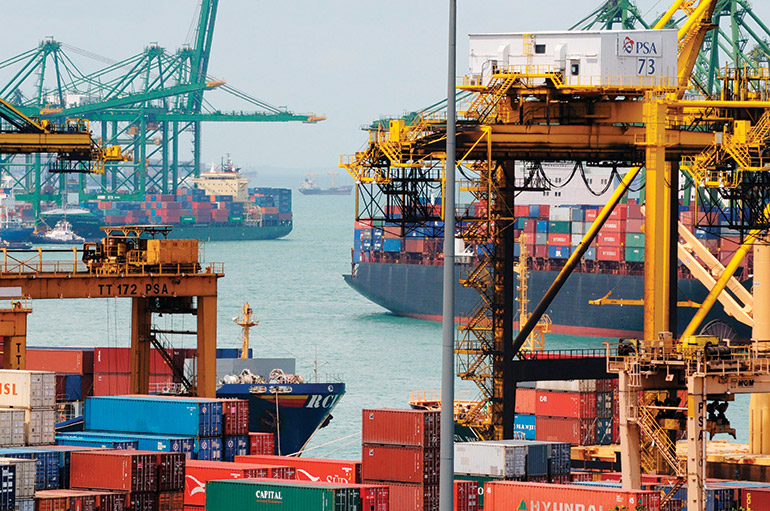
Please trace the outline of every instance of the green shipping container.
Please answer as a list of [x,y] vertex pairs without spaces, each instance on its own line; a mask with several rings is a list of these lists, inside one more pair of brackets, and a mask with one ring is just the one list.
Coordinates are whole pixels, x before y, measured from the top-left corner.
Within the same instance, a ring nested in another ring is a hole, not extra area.
[[632,233],[630,232],[626,234],[625,246],[628,247],[644,248],[645,241],[645,237],[643,233]]
[[571,234],[571,222],[565,221],[550,221],[549,224],[549,233],[566,234]]
[[183,223],[195,223],[195,218],[192,216],[183,216],[180,218],[180,222]]
[[477,481],[479,490],[478,499],[478,508],[481,509],[483,508],[484,500],[484,483],[492,481],[501,481],[505,479],[501,478],[490,477],[488,476],[475,475],[455,474],[454,477],[455,480],[462,480]]
[[232,214],[229,218],[230,222],[241,222],[243,221],[243,217],[240,215],[236,216],[232,216]]
[[360,511],[360,490],[342,485],[327,485],[294,481],[230,480],[210,481],[206,483],[206,511],[270,511],[274,510],[289,511]]
[[626,247],[625,252],[625,260],[628,262],[644,262],[644,253],[645,251],[643,247]]

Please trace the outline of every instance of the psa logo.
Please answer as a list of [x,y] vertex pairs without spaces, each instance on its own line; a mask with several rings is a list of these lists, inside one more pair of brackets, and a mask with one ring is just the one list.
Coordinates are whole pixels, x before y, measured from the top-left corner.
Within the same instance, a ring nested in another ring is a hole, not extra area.
[[634,40],[627,36],[626,36],[623,43],[623,50],[628,54],[632,53],[634,48],[635,44]]

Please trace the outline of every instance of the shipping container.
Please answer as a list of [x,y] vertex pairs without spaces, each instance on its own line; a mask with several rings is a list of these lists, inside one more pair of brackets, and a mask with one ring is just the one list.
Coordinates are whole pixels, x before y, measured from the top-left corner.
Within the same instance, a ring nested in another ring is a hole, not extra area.
[[155,508],[156,511],[183,511],[184,505],[184,492],[174,491],[176,492],[160,492],[156,495],[155,500],[156,501]]
[[535,413],[536,395],[535,389],[523,388],[519,386],[516,390],[516,396],[515,413],[520,414],[526,414],[531,415]]
[[550,208],[549,215],[549,220],[552,222],[570,222],[573,220],[572,215],[572,208],[564,206],[554,206]]
[[596,392],[596,379],[583,379],[581,380],[543,380],[535,382],[535,388],[539,390],[545,390],[576,393],[589,392]]
[[221,437],[201,437],[196,440],[195,449],[195,458],[203,460],[216,461],[222,461],[223,457],[223,442]]
[[548,244],[551,245],[567,246],[571,245],[572,235],[568,234],[549,233],[548,238]]
[[548,257],[551,259],[565,259],[569,258],[570,254],[570,246],[548,246]]
[[0,447],[4,447],[23,446],[25,442],[25,410],[21,409],[14,409],[4,408],[0,410]]
[[210,511],[236,510],[245,511],[296,510],[329,511],[360,511],[360,491],[356,488],[315,483],[271,481],[265,480],[226,480],[224,481],[211,481],[207,484],[206,495],[206,509]]
[[249,432],[249,446],[250,444],[249,453],[251,455],[275,455],[275,437],[274,433]]
[[15,491],[16,481],[16,465],[0,465],[0,511],[14,511],[16,503]]
[[185,478],[186,458],[184,454],[180,453],[159,452],[156,454],[157,476],[157,481],[158,491],[165,492],[183,492],[185,485]]
[[645,249],[637,247],[625,247],[625,260],[628,262],[644,262]]
[[249,455],[249,440],[248,436],[242,435],[237,436],[225,436],[223,442],[222,457],[224,462],[230,462],[234,461],[235,456]]
[[579,393],[571,392],[563,392],[544,390],[537,390],[536,415],[540,416],[557,417],[565,417],[585,419],[593,419],[596,415],[596,394],[592,392],[583,392]]
[[478,483],[475,481],[469,481],[455,480],[453,486],[453,507],[454,511],[477,511],[479,508]]
[[185,486],[184,501],[185,505],[205,506],[206,482],[213,480],[264,478],[294,480],[296,476],[295,468],[285,467],[239,463],[230,463],[195,460],[187,460],[185,474]]
[[141,492],[154,492],[158,489],[157,472],[157,453],[145,451],[118,450],[112,451],[105,450],[89,452],[75,452],[71,453],[70,476],[70,484],[72,488],[90,488],[124,490],[134,493]]
[[89,437],[62,435],[56,435],[56,445],[65,446],[74,446],[95,447],[107,449],[131,449],[135,450],[139,449],[137,441],[120,440],[112,438]]
[[55,386],[55,373],[39,371],[5,370],[0,370],[0,407],[45,408],[51,408],[56,404]]
[[298,480],[309,481],[318,481],[326,483],[362,483],[361,462],[355,461],[313,458],[260,455],[251,455],[247,456],[235,456],[235,463],[261,464],[295,467]]
[[74,444],[64,441],[69,438],[80,440],[94,439],[98,441],[106,441],[113,440],[118,443],[123,442],[130,444],[136,444],[135,449],[148,451],[169,452],[191,454],[195,452],[196,437],[191,437],[168,435],[157,435],[133,433],[121,433],[110,431],[83,431],[77,432],[61,433],[57,435],[57,441],[63,445],[86,445],[84,444]]
[[511,446],[481,442],[459,442],[454,444],[454,474],[464,474],[511,478],[516,477],[526,477],[526,466],[527,447],[522,445]]
[[536,436],[536,415],[518,414],[516,413],[514,423],[514,432],[522,434],[524,439],[529,440],[535,440]]
[[7,458],[0,458],[0,465],[11,465],[15,466],[15,476],[14,480],[15,490],[15,497],[17,501],[25,499],[33,498],[35,493],[36,471],[36,461],[31,459]]
[[494,477],[474,475],[455,474],[454,479],[462,481],[472,481],[476,484],[479,509],[484,509],[484,500],[485,490],[484,486],[486,482],[504,480],[500,477]]
[[536,439],[544,441],[565,442],[574,445],[591,445],[595,443],[596,433],[594,418],[588,419],[553,417],[545,417],[537,416],[536,421]]
[[55,431],[56,419],[54,409],[25,409],[25,426],[26,444],[31,446],[42,445],[52,445],[55,441]]
[[173,397],[133,396],[109,397],[89,397],[86,402],[85,415],[85,429],[92,430],[197,436],[206,437],[222,434],[222,402],[202,399],[178,399]]
[[440,412],[436,411],[397,409],[363,409],[362,414],[362,444],[381,444],[422,447],[439,447],[440,437]]
[[367,481],[370,483],[379,483],[387,485],[389,489],[389,501],[390,509],[394,511],[439,511],[439,490],[438,485],[425,485],[413,483],[383,482]]
[[618,247],[603,247],[599,246],[596,251],[596,261],[607,261],[620,262],[624,260],[624,252],[622,248]]
[[569,484],[564,485],[509,481],[493,481],[485,484],[484,511],[509,511],[515,509],[533,510],[538,509],[602,509],[607,510],[625,508],[631,510],[640,508],[649,511],[660,511],[660,494],[654,491],[626,490],[618,488],[590,487]]
[[555,233],[564,234],[568,235],[571,234],[571,222],[567,221],[552,221],[548,223],[548,233],[550,234]]
[[387,484],[354,484],[349,486],[359,490],[360,500],[360,509],[363,511],[389,511],[390,507],[390,490]]
[[60,480],[60,456],[58,452],[48,450],[40,448],[24,447],[0,448],[0,457],[27,459],[35,460],[35,490],[54,489],[59,488]]
[[68,375],[66,374],[79,375],[93,373],[94,359],[94,348],[56,348],[28,347],[26,354],[26,366],[28,370],[53,372],[57,374]]
[[59,490],[47,490],[39,492],[35,495],[36,505],[37,511],[98,511],[97,504],[97,497],[89,492],[76,490],[61,489]]
[[438,448],[408,447],[369,444],[363,444],[362,449],[362,475],[364,480],[390,481],[429,484],[438,484],[440,459]]

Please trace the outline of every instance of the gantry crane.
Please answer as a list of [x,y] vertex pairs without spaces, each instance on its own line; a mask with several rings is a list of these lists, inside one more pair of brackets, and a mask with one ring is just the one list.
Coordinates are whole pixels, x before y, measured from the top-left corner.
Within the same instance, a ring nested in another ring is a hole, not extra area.
[[[23,159],[10,155],[0,156],[0,175],[10,180],[18,192],[17,199],[32,203],[37,210],[41,202],[61,202],[64,193],[78,191],[80,201],[106,197],[111,200],[140,200],[147,190],[174,194],[179,184],[197,176],[201,170],[202,123],[221,122],[292,122],[315,123],[324,120],[323,116],[295,113],[283,107],[275,107],[208,74],[218,0],[201,0],[193,41],[172,53],[156,44],[150,44],[139,54],[116,62],[52,39],[45,39],[38,47],[0,62],[0,70],[14,73],[11,79],[0,87],[0,96],[26,115],[61,123],[66,118],[77,117],[87,119],[103,143],[122,146],[124,152],[135,155],[132,163],[108,163],[105,174],[95,177],[81,176],[77,183],[68,183],[63,176],[45,173],[45,161],[36,155]],[[222,111],[205,100],[206,92],[214,89],[235,97],[247,106],[239,111]],[[192,147],[191,158],[180,150],[190,140]],[[93,67],[94,60],[102,68],[90,73],[84,71]],[[87,57],[88,61],[79,61],[77,57]]]

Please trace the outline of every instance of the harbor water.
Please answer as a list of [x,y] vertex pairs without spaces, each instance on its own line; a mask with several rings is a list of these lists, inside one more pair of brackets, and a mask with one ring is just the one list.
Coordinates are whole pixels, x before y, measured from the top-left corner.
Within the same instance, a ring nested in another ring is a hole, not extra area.
[[[319,381],[339,377],[347,384],[347,392],[335,409],[331,423],[317,434],[308,446],[308,456],[360,459],[361,408],[406,407],[410,390],[440,389],[441,325],[436,323],[397,317],[359,295],[343,282],[342,273],[349,273],[355,209],[355,196],[305,196],[293,193],[294,229],[288,237],[280,240],[203,243],[202,255],[206,262],[223,262],[226,276],[219,281],[218,318],[218,347],[240,347],[240,328],[232,322],[246,300],[252,305],[260,325],[251,330],[251,344],[255,357],[296,357],[298,371],[307,379],[313,379],[316,366]],[[130,302],[125,299],[107,299],[34,301],[28,324],[28,344],[36,346],[128,346],[130,337]],[[748,396],[741,395],[731,404],[727,414],[738,433],[738,442],[748,442]],[[546,349],[600,348],[603,340],[553,335],[546,338]],[[166,315],[155,320],[160,328],[186,330],[194,328],[193,318]],[[177,347],[194,347],[194,337],[179,337],[174,340]],[[475,397],[475,385],[458,381],[458,391],[468,391]]]

